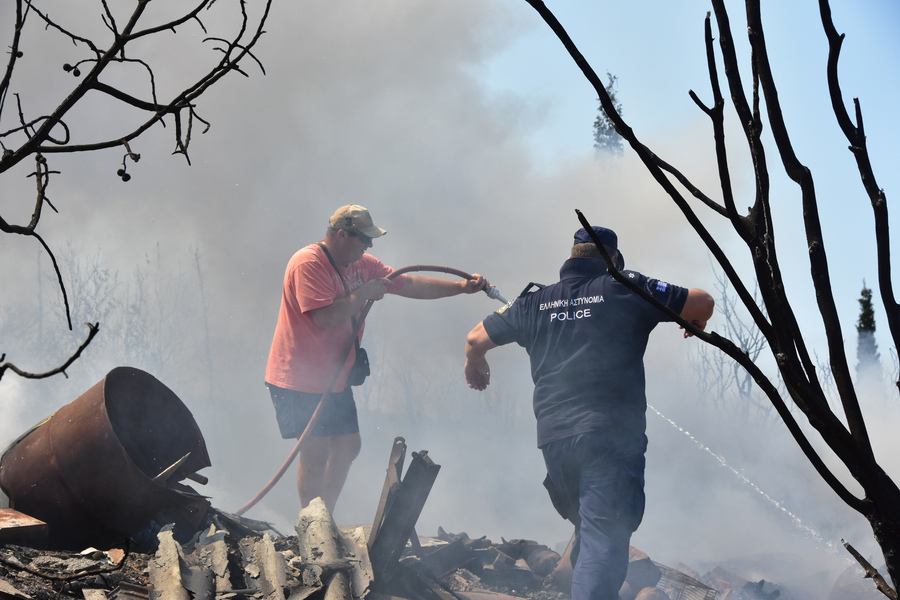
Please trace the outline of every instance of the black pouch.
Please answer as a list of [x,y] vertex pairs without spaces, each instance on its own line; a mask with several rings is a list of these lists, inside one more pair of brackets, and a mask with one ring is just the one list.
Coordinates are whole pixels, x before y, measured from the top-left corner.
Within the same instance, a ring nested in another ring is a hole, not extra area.
[[348,375],[348,384],[351,386],[358,386],[362,384],[370,373],[369,361],[365,349],[358,346],[356,348],[356,359]]

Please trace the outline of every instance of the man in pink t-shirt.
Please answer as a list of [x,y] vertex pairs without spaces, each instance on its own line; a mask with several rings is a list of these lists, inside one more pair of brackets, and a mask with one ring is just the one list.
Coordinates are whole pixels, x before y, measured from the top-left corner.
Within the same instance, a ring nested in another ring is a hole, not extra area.
[[[298,250],[289,261],[285,273],[281,305],[266,370],[266,384],[271,394],[282,438],[300,438],[340,364],[341,370],[312,431],[308,435],[301,450],[297,476],[297,486],[303,508],[316,497],[321,497],[329,511],[333,510],[350,468],[361,447],[355,402],[347,378],[355,359],[355,349],[344,355],[352,341],[354,322],[367,302],[379,300],[387,293],[418,299],[436,299],[464,293],[471,294],[487,288],[488,282],[476,273],[471,280],[449,280],[405,274],[389,279],[394,270],[366,252],[374,240],[387,232],[375,225],[367,209],[353,204],[340,207],[331,218],[324,239]],[[363,337],[361,326],[357,337]]]

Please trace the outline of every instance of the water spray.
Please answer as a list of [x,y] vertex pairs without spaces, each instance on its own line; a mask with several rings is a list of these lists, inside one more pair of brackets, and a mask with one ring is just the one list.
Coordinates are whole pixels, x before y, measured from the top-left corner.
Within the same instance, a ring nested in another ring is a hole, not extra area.
[[[239,516],[243,514],[257,503],[269,492],[285,473],[298,454],[309,433],[313,430],[322,408],[333,390],[346,359],[358,338],[358,333],[374,301],[368,299],[356,321],[356,325],[343,355],[344,359],[340,361],[325,392],[322,396],[309,422],[286,460],[279,470],[257,495],[234,513]],[[460,270],[449,267],[433,265],[411,265],[394,271],[386,278],[390,280],[405,273],[422,271],[448,273],[468,280],[475,279],[472,275]],[[483,290],[489,298],[494,299],[506,304],[506,300],[495,286],[488,286]]]
[[836,544],[823,538],[819,532],[803,523],[801,519],[754,483],[745,475],[727,463],[724,457],[715,452],[698,440],[689,432],[667,417],[654,407],[648,404],[648,408],[652,410],[676,429],[688,437],[694,444],[717,460],[721,465],[729,470],[740,480],[750,486],[766,500],[790,518],[796,527],[821,544],[830,552],[837,555],[842,554]]

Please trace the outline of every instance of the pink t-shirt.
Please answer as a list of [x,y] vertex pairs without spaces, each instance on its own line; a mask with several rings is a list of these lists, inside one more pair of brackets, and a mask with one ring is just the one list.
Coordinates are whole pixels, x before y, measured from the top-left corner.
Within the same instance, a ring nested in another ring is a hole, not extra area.
[[[308,311],[330,305],[338,298],[345,296],[344,288],[338,275],[320,246],[312,244],[297,251],[289,261],[285,273],[281,306],[266,369],[266,382],[284,388],[311,393],[324,393],[351,339],[352,327],[350,320],[330,329],[323,329],[317,326]],[[340,270],[351,292],[370,280],[389,276],[394,270],[371,255],[364,253],[361,259]],[[349,351],[340,374],[332,392],[337,392],[345,389],[347,376],[355,358],[355,351]],[[387,291],[395,292],[405,284],[405,276],[401,275],[392,281]],[[365,325],[359,331],[360,340]]]

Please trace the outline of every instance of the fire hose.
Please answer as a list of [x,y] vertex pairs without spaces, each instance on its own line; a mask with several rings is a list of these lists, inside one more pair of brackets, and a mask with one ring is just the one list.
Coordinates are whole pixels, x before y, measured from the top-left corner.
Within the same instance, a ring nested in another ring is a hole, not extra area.
[[[300,451],[303,444],[314,427],[325,403],[333,390],[350,350],[354,348],[358,333],[374,301],[368,300],[359,315],[341,360],[308,423],[286,460],[269,482],[264,486],[256,496],[234,513],[239,516],[243,514],[257,503],[269,492],[285,473]],[[439,272],[455,275],[463,279],[472,280],[473,276],[463,271],[449,267],[432,265],[411,265],[394,271],[386,278],[390,280],[409,272]],[[495,286],[489,286],[483,290],[490,298],[498,300],[503,303],[508,302],[500,293]]]

